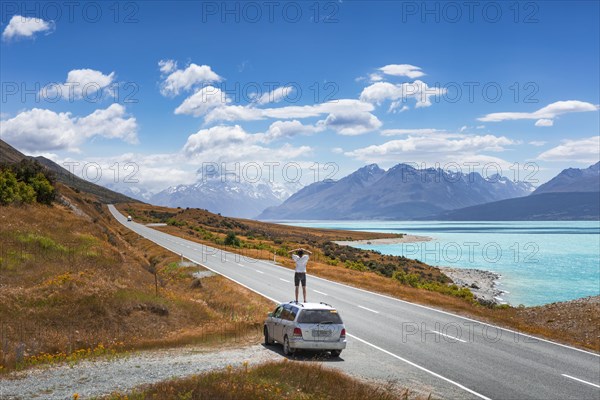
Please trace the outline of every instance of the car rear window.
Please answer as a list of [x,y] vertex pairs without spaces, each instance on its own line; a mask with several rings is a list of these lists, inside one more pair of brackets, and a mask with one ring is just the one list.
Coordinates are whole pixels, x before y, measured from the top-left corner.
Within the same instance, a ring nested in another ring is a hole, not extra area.
[[297,323],[328,323],[341,324],[342,320],[336,310],[302,310],[298,319]]

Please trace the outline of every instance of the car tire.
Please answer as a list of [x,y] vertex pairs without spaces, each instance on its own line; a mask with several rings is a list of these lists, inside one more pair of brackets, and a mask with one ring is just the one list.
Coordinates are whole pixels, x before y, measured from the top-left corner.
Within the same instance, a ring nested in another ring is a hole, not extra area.
[[274,342],[269,336],[268,330],[267,326],[264,326],[264,344],[268,346],[273,344]]
[[342,351],[343,350],[331,350],[330,352],[333,358],[334,357],[339,357]]
[[287,334],[284,338],[283,343],[283,349],[284,355],[289,356],[293,354],[294,352],[294,350],[290,348],[288,336],[287,338]]

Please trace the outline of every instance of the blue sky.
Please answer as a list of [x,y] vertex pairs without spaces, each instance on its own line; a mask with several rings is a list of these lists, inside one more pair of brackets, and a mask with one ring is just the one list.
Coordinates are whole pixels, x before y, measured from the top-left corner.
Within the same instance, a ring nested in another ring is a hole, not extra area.
[[522,180],[529,172],[542,184],[566,167],[585,167],[599,160],[599,36],[599,2],[593,1],[476,2],[470,9],[466,2],[355,1],[333,2],[83,2],[71,8],[65,2],[5,2],[1,9],[1,138],[28,154],[43,154],[59,162],[99,163],[104,173],[102,183],[115,176],[109,166],[135,162],[137,185],[152,191],[196,180],[195,171],[208,162],[246,165],[276,163],[275,178],[282,179],[286,162],[303,167],[302,183],[315,181],[313,163],[320,164],[322,178],[334,170],[322,171],[323,165],[334,162],[336,179],[372,161],[386,168],[401,162],[415,162],[428,167],[437,165],[493,173],[500,167],[507,177]]

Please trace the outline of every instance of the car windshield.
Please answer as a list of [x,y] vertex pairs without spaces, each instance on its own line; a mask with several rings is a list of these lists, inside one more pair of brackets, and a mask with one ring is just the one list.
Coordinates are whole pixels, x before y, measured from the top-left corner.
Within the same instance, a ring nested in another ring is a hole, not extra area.
[[336,310],[303,310],[300,314],[298,319],[298,323],[326,323],[341,324],[342,320]]

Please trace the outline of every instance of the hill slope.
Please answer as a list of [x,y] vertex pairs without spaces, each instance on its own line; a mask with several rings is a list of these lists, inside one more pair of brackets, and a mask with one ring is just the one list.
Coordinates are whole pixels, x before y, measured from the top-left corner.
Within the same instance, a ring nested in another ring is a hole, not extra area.
[[551,180],[537,188],[533,193],[535,195],[553,192],[600,192],[600,161],[586,169],[570,168],[564,170]]
[[27,158],[35,160],[53,172],[57,181],[76,190],[92,194],[102,203],[108,204],[109,203],[136,202],[139,201],[80,178],[54,162],[42,156],[35,157],[27,156],[17,150],[4,141],[0,140],[0,162],[15,163]]
[[493,202],[446,212],[424,218],[428,220],[479,221],[558,220],[598,220],[600,216],[600,192],[558,192],[556,193],[545,193],[524,197]]

